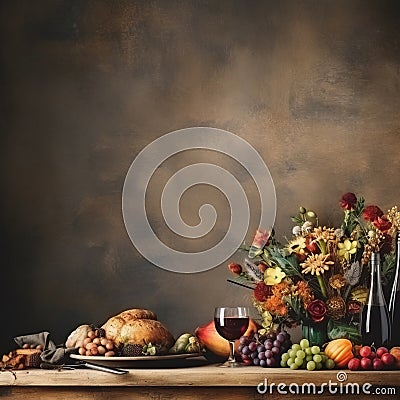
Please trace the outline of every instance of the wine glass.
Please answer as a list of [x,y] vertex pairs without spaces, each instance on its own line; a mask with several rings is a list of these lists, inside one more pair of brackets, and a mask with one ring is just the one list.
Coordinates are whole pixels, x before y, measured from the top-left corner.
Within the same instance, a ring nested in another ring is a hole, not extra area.
[[230,354],[228,360],[220,366],[229,367],[238,367],[243,365],[236,361],[234,351],[234,346],[235,340],[240,338],[247,330],[249,323],[249,311],[247,307],[217,307],[214,312],[214,320],[216,329],[218,334],[229,341]]

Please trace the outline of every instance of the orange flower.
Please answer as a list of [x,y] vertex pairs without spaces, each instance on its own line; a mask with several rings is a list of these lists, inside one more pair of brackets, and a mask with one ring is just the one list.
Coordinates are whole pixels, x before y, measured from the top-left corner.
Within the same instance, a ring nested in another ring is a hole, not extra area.
[[290,283],[287,281],[282,281],[281,283],[277,284],[272,287],[272,295],[263,303],[263,307],[267,310],[272,314],[278,316],[286,316],[288,313],[288,308],[286,303],[283,298],[284,296],[289,295],[291,291],[290,287]]
[[299,296],[301,299],[303,303],[305,308],[307,308],[310,303],[314,300],[314,295],[313,295],[310,287],[309,286],[308,282],[304,281],[299,281],[296,285],[295,287],[294,294]]

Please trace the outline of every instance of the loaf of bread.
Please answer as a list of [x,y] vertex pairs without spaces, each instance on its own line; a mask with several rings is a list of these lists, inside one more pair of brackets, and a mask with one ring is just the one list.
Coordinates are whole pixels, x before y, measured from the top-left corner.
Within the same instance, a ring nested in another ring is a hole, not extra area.
[[142,309],[133,309],[124,311],[108,320],[102,327],[105,331],[106,338],[112,340],[117,346],[121,345],[134,344],[144,345],[150,343],[154,345],[158,345],[160,349],[167,351],[174,343],[174,337],[164,325],[157,320],[156,314],[151,311]]

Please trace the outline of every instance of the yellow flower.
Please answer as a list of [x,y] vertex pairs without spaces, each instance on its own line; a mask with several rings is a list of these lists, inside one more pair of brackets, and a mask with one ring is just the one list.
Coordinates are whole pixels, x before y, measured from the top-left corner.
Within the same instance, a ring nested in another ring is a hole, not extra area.
[[296,238],[290,241],[287,245],[287,250],[289,254],[295,253],[300,254],[305,254],[306,243],[306,239],[302,236],[297,236]]
[[389,211],[388,209],[387,218],[392,224],[392,227],[389,229],[388,234],[392,236],[394,236],[396,232],[396,231],[400,231],[400,210],[399,212],[397,206],[393,206]]
[[329,283],[332,288],[335,289],[339,290],[341,288],[346,285],[347,282],[344,276],[340,274],[335,274],[329,278]]
[[350,261],[351,255],[356,253],[358,245],[358,241],[357,240],[351,241],[347,238],[343,243],[339,242],[338,245],[338,251],[337,253],[340,258],[344,258],[346,261]]
[[262,314],[262,320],[261,324],[263,327],[263,328],[267,329],[271,328],[271,327],[273,323],[273,318],[270,312],[266,310]]
[[278,267],[272,268],[267,268],[265,272],[264,273],[264,281],[266,285],[272,285],[279,284],[286,275],[281,269],[281,268],[277,266]]
[[318,276],[328,270],[329,270],[330,266],[334,264],[334,261],[328,261],[329,255],[317,254],[311,254],[306,260],[306,261],[300,264],[302,266],[304,274],[311,273],[311,275],[316,275]]

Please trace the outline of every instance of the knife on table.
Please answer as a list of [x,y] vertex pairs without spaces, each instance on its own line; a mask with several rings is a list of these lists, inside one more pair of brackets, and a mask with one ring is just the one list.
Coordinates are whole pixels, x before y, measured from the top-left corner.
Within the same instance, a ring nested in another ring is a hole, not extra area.
[[113,374],[122,375],[128,373],[129,371],[113,367],[108,367],[84,361],[81,361],[75,364],[70,364],[56,365],[48,363],[43,363],[39,366],[44,369],[74,369],[84,367],[104,372],[113,373]]

